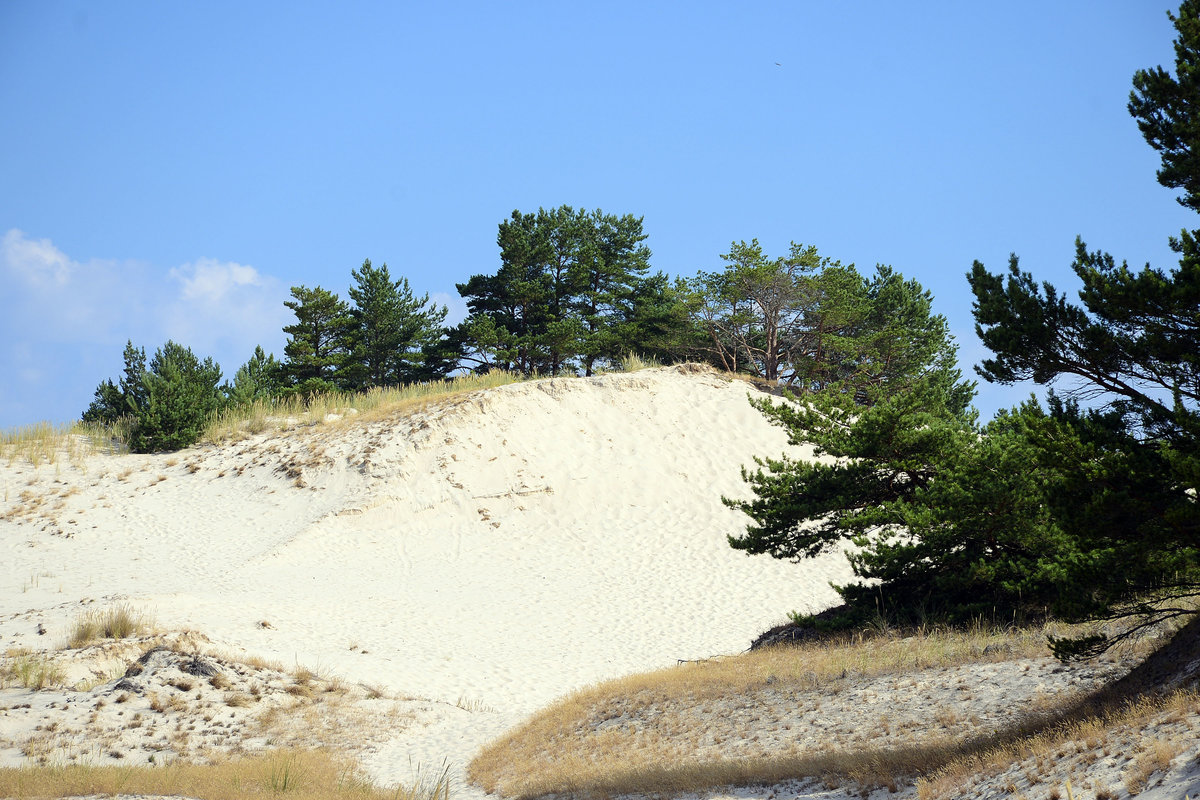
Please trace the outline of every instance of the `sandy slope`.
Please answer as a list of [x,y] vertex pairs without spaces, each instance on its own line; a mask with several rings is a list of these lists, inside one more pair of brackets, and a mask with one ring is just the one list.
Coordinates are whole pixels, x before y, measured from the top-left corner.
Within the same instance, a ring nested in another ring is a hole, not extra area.
[[586,379],[557,379],[503,387],[405,418],[365,423],[351,419],[283,435],[269,432],[239,444],[162,456],[91,457],[82,466],[11,464],[0,468],[0,645],[39,647],[60,642],[85,601],[124,598],[154,614],[160,629],[193,629],[227,646],[288,663],[299,663],[442,703],[367,759],[381,781],[404,780],[416,764],[464,763],[480,743],[552,698],[595,680],[743,648],[786,609],[819,610],[835,598],[827,584],[850,576],[839,554],[794,565],[732,551],[724,538],[744,524],[719,498],[746,492],[738,471],[754,457],[786,450],[785,436],[746,403],[749,385],[699,371],[664,369]]
[[[601,679],[741,649],[788,610],[818,611],[836,598],[827,584],[850,578],[845,558],[837,554],[796,565],[734,552],[725,541],[745,523],[719,499],[746,492],[738,471],[754,457],[787,451],[785,436],[747,404],[748,384],[686,367],[505,386],[403,417],[366,422],[355,418],[167,456],[93,456],[80,465],[0,464],[0,653],[19,647],[51,651],[83,691],[39,691],[0,687],[0,765],[22,761],[21,743],[37,737],[40,752],[81,757],[134,759],[213,747],[264,746],[242,706],[228,707],[229,692],[250,696],[264,707],[287,707],[296,678],[269,668],[246,669],[234,656],[257,656],[342,677],[351,689],[323,722],[307,711],[292,733],[356,741],[369,769],[380,782],[405,781],[448,760],[457,774],[480,745],[557,696]],[[1181,739],[1168,768],[1147,779],[1141,798],[1177,798],[1200,792],[1200,709],[1127,734],[1114,746],[1079,743],[1050,765],[1023,763],[968,788],[973,797],[1053,797],[1069,775],[1092,796],[1102,787],[1121,787],[1143,744]],[[133,679],[141,693],[129,689],[122,671],[146,647],[137,641],[64,654],[58,650],[79,613],[121,601],[150,613],[174,641],[200,642],[231,684],[222,690],[182,671],[178,658],[155,657]],[[910,713],[919,725],[925,700],[935,709],[959,701],[963,684],[997,683],[996,695],[1020,704],[1042,692],[1081,687],[1094,678],[1041,663],[1017,665],[1021,680],[967,674],[916,682],[922,693]],[[898,715],[904,692],[871,685],[872,700],[812,709],[752,709],[755,735],[764,710],[818,737],[851,737],[872,731],[879,708]],[[810,781],[710,795],[746,798],[851,797]],[[384,702],[362,687],[386,687],[401,699]],[[176,698],[180,708],[158,713],[151,706]],[[482,796],[458,782],[455,798]],[[136,713],[145,723],[132,730],[121,722]],[[986,717],[986,708],[967,707],[961,713]],[[742,724],[734,709],[722,723]]]

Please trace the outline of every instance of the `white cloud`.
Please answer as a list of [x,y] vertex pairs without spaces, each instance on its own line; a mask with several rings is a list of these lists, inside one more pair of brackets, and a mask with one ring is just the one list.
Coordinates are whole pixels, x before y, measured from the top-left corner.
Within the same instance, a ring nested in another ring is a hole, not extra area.
[[222,301],[231,293],[242,287],[260,287],[264,285],[264,281],[255,268],[230,262],[223,263],[212,259],[200,259],[195,262],[170,270],[170,275],[183,283],[182,295],[185,300],[206,303],[217,303]]
[[49,239],[32,240],[26,237],[23,232],[17,229],[10,229],[4,236],[0,246],[0,266],[6,272],[22,278],[29,284],[35,287],[57,286],[61,287],[69,281],[73,270],[73,264],[62,251],[55,247]]
[[229,375],[251,355],[255,346],[261,344],[270,352],[283,342],[282,328],[288,321],[290,312],[282,304],[287,295],[278,279],[260,273],[253,267],[231,262],[221,262],[211,259],[200,259],[169,271],[173,280],[175,296],[163,306],[162,329],[171,338],[194,349],[199,354],[212,354]]
[[74,260],[47,239],[34,239],[14,228],[0,236],[0,291],[5,297],[5,313],[0,315],[0,373],[14,378],[0,387],[0,428],[46,419],[63,420],[77,417],[102,379],[115,376],[120,369],[122,348],[127,338],[151,353],[169,338],[191,348],[200,357],[213,356],[228,376],[251,355],[256,344],[280,356],[284,338],[281,328],[290,321],[290,312],[282,305],[288,294],[280,281],[248,265],[203,258],[170,269],[131,260]]

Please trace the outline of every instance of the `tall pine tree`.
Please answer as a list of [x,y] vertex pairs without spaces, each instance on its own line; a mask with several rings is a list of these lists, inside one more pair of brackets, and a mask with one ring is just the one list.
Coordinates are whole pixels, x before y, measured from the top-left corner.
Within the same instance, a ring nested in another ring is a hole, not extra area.
[[285,360],[281,370],[285,383],[285,391],[298,393],[307,396],[317,393],[350,388],[351,383],[344,371],[352,348],[353,320],[348,305],[333,293],[318,286],[311,289],[304,286],[298,286],[291,289],[292,300],[284,302],[296,314],[296,322],[283,328],[290,338],[284,348]]
[[393,280],[386,264],[376,269],[367,258],[360,268],[351,273],[356,284],[350,288],[349,295],[354,304],[350,311],[353,327],[349,358],[345,367],[350,383],[357,388],[403,384],[431,377],[441,368],[430,370],[433,353],[442,335],[442,325],[448,310],[430,303],[428,295],[414,297],[406,277]]

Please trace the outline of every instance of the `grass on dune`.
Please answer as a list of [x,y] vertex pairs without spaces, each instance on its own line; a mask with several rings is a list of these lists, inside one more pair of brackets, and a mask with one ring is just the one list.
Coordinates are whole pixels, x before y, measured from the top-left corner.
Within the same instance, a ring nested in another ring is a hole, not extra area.
[[[242,439],[271,429],[284,430],[322,424],[332,415],[337,418],[353,418],[367,421],[398,413],[415,411],[430,403],[482,389],[492,388],[523,380],[519,374],[501,371],[493,371],[484,375],[464,375],[451,380],[372,389],[364,392],[337,392],[311,397],[306,401],[299,397],[260,401],[224,409],[210,421],[200,439],[200,444],[218,444]],[[11,464],[21,459],[36,466],[58,464],[63,460],[78,465],[94,453],[112,454],[126,452],[129,438],[129,422],[122,422],[111,426],[78,422],[58,425],[42,422],[0,430],[0,458]]]
[[111,426],[78,422],[57,425],[46,422],[41,422],[0,431],[0,458],[11,464],[18,460],[26,460],[36,467],[45,464],[56,464],[64,459],[73,464],[79,464],[88,456],[94,453],[116,453],[125,451],[129,433],[127,425],[119,424]]
[[[1053,797],[1054,781],[1059,780],[1062,763],[1076,762],[1074,770],[1085,776],[1098,757],[1115,753],[1129,762],[1123,771],[1123,782],[1130,798],[1146,789],[1151,776],[1166,772],[1188,743],[1195,742],[1200,719],[1195,713],[1200,706],[1200,695],[1190,691],[1176,691],[1164,697],[1144,697],[1133,699],[1121,706],[1089,715],[1071,716],[1030,736],[1008,737],[992,746],[983,746],[955,754],[916,782],[918,800],[948,800],[962,796],[965,787],[983,782],[1015,769],[1026,786],[1022,789],[1042,783],[1051,783],[1049,794]],[[1155,732],[1147,735],[1146,728],[1154,726]]]
[[6,653],[3,664],[0,668],[0,689],[12,685],[35,690],[39,690],[60,685],[65,681],[65,675],[62,669],[44,654],[37,654],[19,649],[13,649]]
[[[444,381],[425,382],[396,387],[381,387],[362,392],[335,392],[304,398],[297,396],[259,401],[223,409],[210,420],[199,440],[200,444],[216,444],[243,439],[272,429],[280,431],[323,424],[326,420],[352,418],[369,421],[395,414],[416,411],[431,403],[478,390],[493,388],[526,380],[520,373],[495,370],[483,375],[467,374]],[[129,422],[109,426],[77,422],[60,425],[41,422],[0,431],[0,457],[11,463],[18,459],[27,460],[35,466],[58,463],[64,456],[71,464],[78,464],[91,453],[126,453],[129,439]],[[620,371],[631,372],[661,366],[657,361],[630,352],[615,365]]]
[[[844,677],[868,678],[987,661],[1048,656],[1044,630],[1029,629],[1010,631],[977,629],[969,632],[933,632],[904,637],[880,636],[770,648],[616,679],[579,691],[541,711],[482,750],[469,767],[470,778],[488,791],[519,799],[562,793],[593,796],[696,792],[726,785],[769,784],[792,778],[817,777],[849,781],[862,786],[895,786],[918,775],[932,773],[959,758],[1001,746],[1025,731],[996,731],[983,738],[932,736],[901,746],[840,747],[832,743],[816,751],[771,752],[755,756],[706,758],[695,755],[707,731],[695,729],[693,710],[727,699],[752,697],[770,687],[770,693],[837,692]],[[627,716],[651,720],[644,728],[621,726],[606,729],[596,721]],[[1032,714],[1030,724],[1041,725],[1065,711],[1052,703]]]
[[103,610],[94,610],[80,615],[73,624],[67,645],[68,648],[76,649],[84,647],[96,640],[105,639],[121,639],[146,632],[151,626],[149,619],[128,604],[120,604]]
[[362,392],[335,392],[314,396],[305,401],[297,396],[274,401],[257,401],[245,406],[232,407],[218,414],[209,424],[201,438],[201,443],[215,444],[242,439],[272,429],[281,431],[323,424],[329,418],[371,421],[395,414],[411,413],[431,403],[456,397],[474,391],[502,386],[522,380],[519,374],[495,370],[483,375],[470,374],[443,381],[413,384],[397,387],[381,387]]
[[283,750],[247,757],[216,761],[205,765],[174,762],[166,765],[122,766],[67,765],[0,769],[0,797],[28,800],[104,794],[138,794],[184,796],[198,800],[239,800],[243,798],[284,796],[296,800],[449,800],[450,786],[447,771],[419,778],[414,786],[382,789],[365,780],[352,760],[324,750]]

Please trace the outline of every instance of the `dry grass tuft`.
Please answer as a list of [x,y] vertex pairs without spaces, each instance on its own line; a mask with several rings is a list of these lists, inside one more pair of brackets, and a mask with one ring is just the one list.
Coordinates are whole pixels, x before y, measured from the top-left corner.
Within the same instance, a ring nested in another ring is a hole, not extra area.
[[0,672],[0,688],[11,683],[24,688],[39,690],[64,684],[65,672],[59,665],[45,655],[35,655],[25,650],[12,650],[6,656],[4,665]]
[[75,622],[66,646],[71,649],[78,649],[100,639],[122,639],[148,632],[151,626],[148,618],[127,604],[120,604],[104,610],[94,610],[81,615]]
[[439,781],[419,781],[415,787],[383,790],[370,784],[352,760],[324,750],[288,750],[200,765],[175,762],[160,766],[84,766],[80,765],[0,769],[0,796],[32,799],[103,794],[134,794],[184,796],[201,800],[241,800],[247,797],[285,795],[293,800],[386,800],[449,800],[449,783],[445,776]]
[[36,467],[45,464],[57,464],[64,459],[73,464],[79,464],[89,455],[96,452],[109,453],[126,452],[129,435],[128,425],[122,423],[112,426],[78,423],[59,425],[43,422],[0,431],[0,458],[4,458],[10,464],[23,459]]
[[646,357],[638,354],[631,351],[620,359],[619,367],[622,372],[633,372],[663,366],[660,362],[652,357]]
[[1147,725],[1165,723],[1185,711],[1194,710],[1200,700],[1200,694],[1193,692],[1176,692],[1164,698],[1144,697],[1128,702],[1120,707],[1088,715],[1086,707],[1075,713],[1068,713],[1056,724],[1026,736],[997,737],[991,745],[985,741],[978,742],[976,747],[957,754],[917,783],[918,800],[940,800],[958,797],[966,780],[979,781],[1001,773],[1022,762],[1057,762],[1067,753],[1078,753],[1085,764],[1090,764],[1096,751],[1112,747],[1119,739],[1121,730],[1130,731],[1139,748],[1124,776],[1124,782],[1130,795],[1139,793],[1153,774],[1165,771],[1182,748],[1175,742],[1160,738],[1144,742],[1139,731]]

